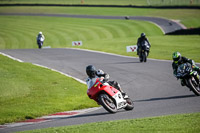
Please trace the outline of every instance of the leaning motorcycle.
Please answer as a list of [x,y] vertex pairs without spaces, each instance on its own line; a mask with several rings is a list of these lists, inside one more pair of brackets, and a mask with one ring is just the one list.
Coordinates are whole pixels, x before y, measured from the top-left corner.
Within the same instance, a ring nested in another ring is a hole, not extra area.
[[140,62],[144,62],[142,61],[146,62],[147,61],[147,57],[149,52],[150,47],[147,42],[148,41],[143,41],[140,49],[139,50],[139,58]]
[[98,104],[103,106],[108,112],[112,113],[116,113],[118,109],[132,110],[134,107],[133,101],[128,97],[128,95],[123,96],[121,92],[115,88],[111,86],[110,85],[99,78],[96,78],[96,81],[93,86],[89,89],[88,88],[87,94],[89,98],[95,100]]
[[199,73],[198,75],[197,71],[195,71],[192,69],[192,65],[189,63],[184,63],[180,65],[179,64],[177,71],[177,76],[178,80],[179,78],[183,80],[182,82],[189,88],[190,88],[190,90],[194,92],[195,95],[200,96],[200,86]]

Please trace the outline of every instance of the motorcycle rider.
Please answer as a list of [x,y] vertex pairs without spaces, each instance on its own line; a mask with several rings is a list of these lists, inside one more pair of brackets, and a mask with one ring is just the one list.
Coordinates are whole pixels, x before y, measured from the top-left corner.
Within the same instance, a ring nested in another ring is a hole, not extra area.
[[111,86],[112,86],[117,89],[121,92],[124,97],[126,94],[127,93],[123,92],[118,82],[114,81],[108,81],[109,79],[109,75],[101,70],[99,69],[100,70],[96,70],[96,68],[92,65],[88,65],[86,68],[86,72],[88,76],[87,80],[86,81],[88,88],[89,90],[95,83],[97,78],[101,78],[104,80],[101,80],[105,83],[107,83]]
[[[150,48],[151,46],[151,45],[148,40],[145,33],[141,33],[141,36],[138,38],[137,43],[137,54],[138,56],[141,49],[143,42],[146,41]],[[149,54],[150,49],[147,53],[147,57]]]
[[[40,50],[42,46],[43,44],[43,40],[44,42],[45,38],[41,31],[40,31],[37,37],[37,43]],[[41,40],[42,40],[42,41],[41,42]],[[41,43],[41,44],[40,45],[40,43]]]
[[[172,65],[173,71],[174,76],[177,77],[177,72],[178,66],[184,63],[190,63],[192,66],[193,70],[197,71],[199,75],[200,73],[200,68],[197,66],[196,66],[194,61],[183,56],[180,56],[182,55],[178,52],[174,52],[172,55],[173,61]],[[184,86],[185,86],[185,84],[183,80],[181,80],[181,85]]]

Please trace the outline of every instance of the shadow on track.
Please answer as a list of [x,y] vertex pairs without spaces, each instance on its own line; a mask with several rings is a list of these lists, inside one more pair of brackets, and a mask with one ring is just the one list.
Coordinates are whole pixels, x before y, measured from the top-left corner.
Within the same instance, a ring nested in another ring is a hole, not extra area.
[[142,63],[138,61],[132,61],[130,62],[121,62],[109,63],[112,64],[127,64],[138,63]]
[[133,102],[139,102],[152,101],[166,100],[173,99],[179,99],[183,98],[196,97],[195,95],[184,95],[180,96],[176,96],[166,97],[157,98],[153,98],[141,100],[136,100]]

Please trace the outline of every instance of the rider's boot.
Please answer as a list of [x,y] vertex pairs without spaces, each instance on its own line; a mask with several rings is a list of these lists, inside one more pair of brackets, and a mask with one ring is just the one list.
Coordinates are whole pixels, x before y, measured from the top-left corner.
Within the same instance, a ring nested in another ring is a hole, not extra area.
[[114,87],[122,93],[123,98],[128,98],[128,96],[122,89],[119,83],[115,81],[113,83]]
[[116,88],[122,93],[123,98],[127,98],[128,96],[122,89],[120,85],[118,83]]

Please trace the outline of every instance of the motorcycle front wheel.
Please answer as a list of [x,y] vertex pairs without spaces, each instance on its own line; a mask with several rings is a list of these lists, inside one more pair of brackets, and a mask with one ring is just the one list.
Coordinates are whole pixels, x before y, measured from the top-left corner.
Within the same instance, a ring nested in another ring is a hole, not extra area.
[[123,109],[128,110],[132,110],[134,108],[134,104],[132,100],[130,98],[126,98],[128,99],[125,99],[127,103],[127,106]]
[[139,58],[140,62],[143,62],[143,53],[140,53]]
[[147,52],[145,52],[147,51],[143,52],[143,61],[146,62],[147,60]]
[[190,89],[196,94],[194,95],[200,96],[200,88],[199,84],[195,83],[192,83],[197,81],[192,81],[192,79],[188,79],[188,83],[190,87]]
[[39,50],[40,49],[42,48],[42,44],[40,42],[38,45]]
[[117,108],[113,100],[114,99],[112,99],[106,94],[100,94],[99,97],[99,101],[102,106],[109,112],[112,113],[116,113],[117,112]]

